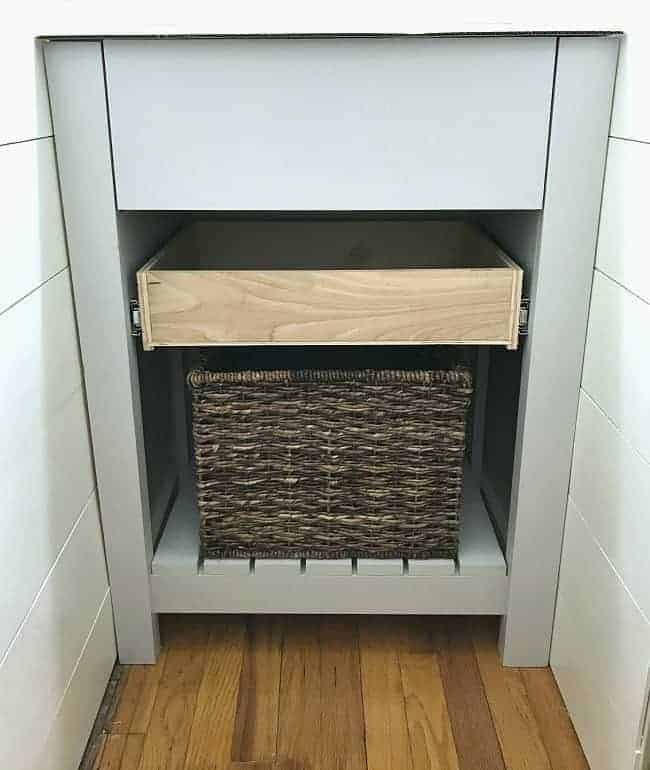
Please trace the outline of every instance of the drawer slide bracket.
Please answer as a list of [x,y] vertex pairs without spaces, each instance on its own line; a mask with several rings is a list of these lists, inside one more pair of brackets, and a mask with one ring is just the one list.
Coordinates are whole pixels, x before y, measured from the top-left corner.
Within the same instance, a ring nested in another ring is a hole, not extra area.
[[140,307],[138,301],[134,299],[129,299],[129,314],[130,320],[131,336],[136,337],[142,337],[141,314]]
[[530,299],[526,297],[522,297],[520,302],[519,313],[519,320],[518,324],[520,336],[527,336],[529,329],[530,307]]

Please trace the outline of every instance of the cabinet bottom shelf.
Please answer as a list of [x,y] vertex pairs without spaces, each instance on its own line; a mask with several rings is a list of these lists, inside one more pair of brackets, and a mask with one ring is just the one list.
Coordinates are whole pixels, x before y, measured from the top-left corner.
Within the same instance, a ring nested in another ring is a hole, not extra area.
[[152,561],[151,587],[154,611],[162,613],[196,612],[236,613],[364,614],[504,614],[507,582],[505,561],[477,485],[468,470],[464,488],[458,560],[340,560],[335,562],[311,560],[201,560],[199,552],[199,518],[189,472],[181,480],[179,490]]

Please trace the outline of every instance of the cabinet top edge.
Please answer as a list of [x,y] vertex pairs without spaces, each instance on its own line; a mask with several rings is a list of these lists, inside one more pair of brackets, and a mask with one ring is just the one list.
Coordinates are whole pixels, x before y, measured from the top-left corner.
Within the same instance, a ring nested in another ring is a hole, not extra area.
[[374,39],[409,38],[506,38],[510,37],[521,38],[552,37],[608,37],[625,35],[624,31],[618,30],[505,30],[501,31],[456,31],[417,33],[298,33],[277,34],[251,33],[230,34],[226,33],[202,34],[184,33],[172,34],[74,35],[57,34],[51,35],[39,35],[36,39],[46,42],[68,41],[93,42],[108,40],[185,40],[236,39],[359,39],[367,38]]

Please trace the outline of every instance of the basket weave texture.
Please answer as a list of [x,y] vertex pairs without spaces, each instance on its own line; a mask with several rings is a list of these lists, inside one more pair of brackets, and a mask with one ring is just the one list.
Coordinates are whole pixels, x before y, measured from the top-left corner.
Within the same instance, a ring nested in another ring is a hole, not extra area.
[[194,370],[187,376],[192,392],[192,426],[202,555],[209,558],[272,557],[346,558],[355,557],[394,558],[454,558],[457,554],[465,437],[466,414],[472,391],[471,374],[464,368],[449,370],[288,370],[221,372]]

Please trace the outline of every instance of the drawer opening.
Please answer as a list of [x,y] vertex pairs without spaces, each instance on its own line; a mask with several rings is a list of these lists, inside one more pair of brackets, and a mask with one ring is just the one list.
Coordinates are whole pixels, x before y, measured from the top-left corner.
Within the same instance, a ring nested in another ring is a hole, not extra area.
[[[260,611],[261,603],[280,612],[308,611],[300,583],[292,589],[293,581],[304,577],[325,598],[317,605],[323,612],[362,611],[362,595],[355,593],[360,584],[351,584],[348,606],[328,594],[330,578],[342,577],[386,580],[385,589],[403,611],[425,612],[419,590],[394,581],[439,580],[436,604],[430,611],[502,613],[507,585],[505,560],[517,421],[517,406],[525,339],[514,352],[503,345],[480,345],[464,339],[460,344],[424,344],[411,340],[406,344],[335,342],[299,344],[168,343],[148,351],[135,339],[138,358],[151,524],[155,547],[152,565],[152,586],[158,611],[237,611],[232,594],[245,576],[256,582],[245,585],[240,605],[248,611]],[[462,566],[459,560],[412,560],[399,564],[387,558],[378,566],[349,564],[300,562],[295,571],[292,564],[273,564],[224,560],[202,560],[198,545],[198,513],[193,495],[190,401],[186,380],[188,371],[206,360],[214,368],[228,370],[295,368],[416,369],[433,365],[441,367],[465,366],[471,369],[476,387],[467,424],[464,498],[461,518],[471,524],[461,537]],[[508,216],[488,213],[475,231],[487,239],[499,253],[513,254],[522,267],[517,266],[521,282],[529,292],[534,284],[534,259],[518,253],[516,239],[509,236],[523,229],[531,238],[540,221],[536,216],[511,212]],[[367,271],[361,262],[369,257],[359,252],[355,266],[330,269]],[[400,254],[393,254],[382,270],[398,271]],[[249,222],[228,222],[233,232],[249,227]],[[170,240],[155,255],[160,258],[169,247]],[[440,267],[430,269],[444,272],[460,268]],[[398,224],[406,228],[414,223],[404,220]],[[257,271],[253,265],[240,272]],[[408,610],[411,591],[413,608]],[[174,260],[168,270],[175,272]]]
[[235,222],[210,219],[193,221],[183,227],[149,263],[158,270],[235,270],[288,269],[292,270],[434,268],[442,269],[501,268],[512,265],[512,261],[477,225],[462,221],[395,221],[378,219],[352,221],[329,218],[318,220],[279,220]]

